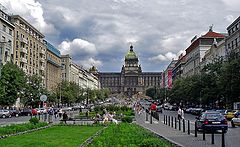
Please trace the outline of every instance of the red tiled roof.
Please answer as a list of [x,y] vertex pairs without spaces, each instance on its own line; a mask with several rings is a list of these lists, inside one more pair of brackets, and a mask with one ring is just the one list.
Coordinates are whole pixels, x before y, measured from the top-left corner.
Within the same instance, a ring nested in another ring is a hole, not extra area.
[[191,44],[185,51],[186,51],[186,54],[189,54],[192,50],[198,46],[199,46],[200,41],[198,40],[201,38],[199,38],[192,43]]
[[222,34],[210,31],[208,32],[204,35],[200,38],[222,38],[226,37]]
[[192,43],[191,44],[185,51],[186,51],[186,54],[190,53],[192,50],[198,46],[199,46],[200,42],[200,39],[203,38],[222,38],[226,37],[222,34],[210,31],[208,32],[204,35],[200,37]]

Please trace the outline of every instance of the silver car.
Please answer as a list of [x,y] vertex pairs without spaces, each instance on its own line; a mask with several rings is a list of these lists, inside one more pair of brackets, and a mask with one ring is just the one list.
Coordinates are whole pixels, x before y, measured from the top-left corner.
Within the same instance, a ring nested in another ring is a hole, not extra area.
[[10,112],[7,110],[2,109],[1,111],[0,109],[0,118],[4,118],[9,117],[10,119],[11,115]]
[[239,126],[240,126],[240,111],[237,112],[233,115],[236,117],[232,118],[231,123],[232,127]]

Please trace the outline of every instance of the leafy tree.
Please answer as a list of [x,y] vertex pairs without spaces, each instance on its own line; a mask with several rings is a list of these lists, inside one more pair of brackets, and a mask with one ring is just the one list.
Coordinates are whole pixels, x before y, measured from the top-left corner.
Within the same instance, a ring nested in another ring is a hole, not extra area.
[[0,104],[3,106],[9,106],[13,105],[16,101],[19,95],[18,95],[24,88],[27,80],[26,79],[24,72],[16,65],[9,62],[3,66],[1,73],[0,82],[0,93],[1,91],[0,98]]

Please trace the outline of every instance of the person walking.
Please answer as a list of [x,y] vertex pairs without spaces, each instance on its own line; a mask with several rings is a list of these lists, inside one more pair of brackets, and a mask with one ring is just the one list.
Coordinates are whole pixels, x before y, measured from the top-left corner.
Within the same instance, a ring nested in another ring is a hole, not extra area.
[[181,118],[184,119],[184,111],[185,110],[181,109]]
[[182,111],[180,107],[179,108],[177,112],[178,116],[178,120],[182,119]]

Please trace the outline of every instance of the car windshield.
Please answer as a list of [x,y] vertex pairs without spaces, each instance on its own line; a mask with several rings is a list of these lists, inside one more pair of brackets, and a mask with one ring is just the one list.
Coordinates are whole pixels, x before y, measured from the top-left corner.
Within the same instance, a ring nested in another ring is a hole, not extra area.
[[224,118],[221,114],[217,113],[206,113],[205,116],[206,119],[224,119]]

